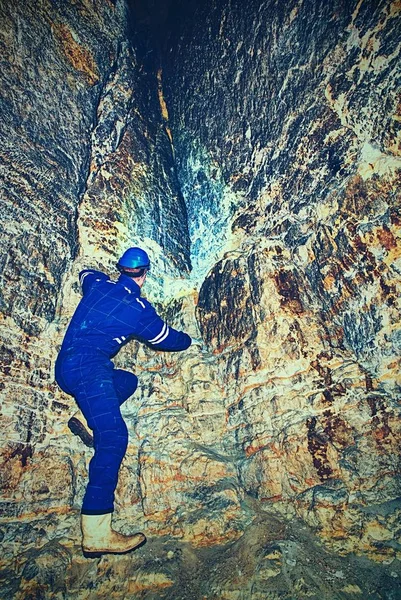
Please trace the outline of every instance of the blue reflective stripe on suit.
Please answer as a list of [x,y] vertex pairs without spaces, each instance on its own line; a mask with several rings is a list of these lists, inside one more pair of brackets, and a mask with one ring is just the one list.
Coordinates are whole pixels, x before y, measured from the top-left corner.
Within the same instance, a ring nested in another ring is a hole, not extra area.
[[111,358],[132,338],[147,342],[156,349],[170,351],[184,350],[192,343],[189,336],[170,327],[158,316],[155,310],[140,294],[140,288],[132,279],[122,274],[115,283],[101,272],[86,270],[80,273],[83,296],[68,327],[56,364],[56,381],[65,392],[74,396],[94,434],[94,455],[89,466],[89,480],[82,506],[82,514],[95,514],[113,512],[114,494],[117,483],[119,468],[127,447],[128,432],[120,411],[120,405],[135,392],[138,381],[134,374],[114,368]]

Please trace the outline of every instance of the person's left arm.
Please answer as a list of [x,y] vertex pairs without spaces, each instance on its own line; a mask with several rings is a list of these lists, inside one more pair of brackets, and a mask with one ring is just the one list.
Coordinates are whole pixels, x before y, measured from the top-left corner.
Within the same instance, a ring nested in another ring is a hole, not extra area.
[[92,286],[95,281],[99,282],[102,281],[106,281],[108,278],[108,276],[102,272],[91,269],[83,269],[79,274],[79,280],[81,287],[83,295],[87,293]]

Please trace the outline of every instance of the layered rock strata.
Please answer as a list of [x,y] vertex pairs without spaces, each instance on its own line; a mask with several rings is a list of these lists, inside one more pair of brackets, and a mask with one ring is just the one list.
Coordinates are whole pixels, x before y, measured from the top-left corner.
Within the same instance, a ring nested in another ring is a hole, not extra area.
[[7,519],[54,509],[64,513],[72,498],[75,475],[70,452],[57,443],[57,434],[64,426],[58,417],[66,407],[65,399],[60,396],[54,383],[53,372],[58,308],[66,274],[79,249],[77,230],[77,209],[87,180],[91,143],[90,133],[95,125],[96,110],[102,90],[117,58],[120,41],[126,26],[126,8],[123,3],[97,2],[95,8],[89,3],[72,3],[30,2],[17,4],[5,1],[1,3],[2,105],[1,138],[2,184],[2,298],[1,343],[3,380],[2,385],[2,511]]
[[[5,89],[2,158],[5,177],[2,312],[2,525],[1,590],[6,598],[102,598],[263,600],[267,598],[396,598],[400,574],[399,395],[400,320],[399,159],[399,8],[397,2],[255,2],[169,2],[161,13],[156,2],[148,5],[164,19],[151,28],[164,27],[159,65],[155,61],[155,39],[141,40],[127,17],[139,18],[135,2],[131,13],[122,1],[31,3],[18,7],[1,1]],[[169,356],[132,343],[119,354],[115,364],[137,372],[141,387],[123,409],[131,439],[117,489],[116,525],[126,533],[143,529],[150,543],[134,555],[89,561],[81,557],[78,515],[91,453],[69,434],[66,424],[75,404],[54,385],[52,369],[60,340],[80,294],[75,278],[82,267],[93,266],[110,271],[122,249],[135,242],[152,253],[153,267],[147,286],[148,296],[172,325],[190,332],[195,344],[185,353]]]
[[[2,293],[1,349],[3,379],[1,385],[1,503],[2,525],[1,596],[26,598],[32,595],[67,593],[66,566],[79,548],[74,546],[80,537],[78,511],[84,489],[90,453],[73,440],[65,424],[75,407],[73,400],[60,392],[53,379],[54,362],[61,339],[79,297],[77,274],[84,265],[110,269],[123,249],[139,241],[153,251],[157,267],[154,279],[155,299],[161,294],[164,269],[171,278],[190,269],[186,211],[176,180],[169,137],[163,117],[157,77],[150,74],[138,63],[130,38],[129,10],[124,2],[99,1],[93,2],[29,2],[19,6],[7,1],[1,3],[3,71],[2,128],[2,263],[3,282]],[[140,502],[134,487],[123,494],[128,501]],[[128,456],[136,462],[137,451]]]
[[[178,3],[186,17],[174,25],[164,65],[168,103],[180,181],[191,216],[191,234],[203,257],[210,257],[198,268],[209,269],[200,288],[197,316],[201,334],[214,358],[215,376],[221,386],[225,417],[224,428],[216,424],[221,445],[234,457],[242,490],[265,503],[297,514],[315,527],[330,546],[341,552],[356,550],[385,561],[396,556],[399,547],[400,445],[399,405],[400,309],[400,235],[399,202],[400,177],[399,36],[400,16],[397,2],[339,2],[291,2],[285,9],[276,2],[229,3]],[[214,224],[210,232],[222,242],[221,258],[216,263],[209,249],[217,246],[203,226],[207,217]]]

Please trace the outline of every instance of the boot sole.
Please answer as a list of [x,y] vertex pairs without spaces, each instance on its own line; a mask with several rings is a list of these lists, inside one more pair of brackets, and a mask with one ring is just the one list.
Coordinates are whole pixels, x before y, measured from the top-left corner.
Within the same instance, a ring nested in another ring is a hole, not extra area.
[[103,550],[99,550],[94,552],[83,549],[83,556],[86,558],[99,558],[105,554],[120,555],[124,555],[129,553],[139,548],[145,544],[147,540],[146,537],[143,540],[133,547],[127,550],[119,552],[119,551],[105,549]]
[[93,448],[93,436],[89,434],[85,428],[79,420],[75,417],[71,417],[68,422],[68,426],[70,430],[74,435],[78,436],[85,445],[90,448]]

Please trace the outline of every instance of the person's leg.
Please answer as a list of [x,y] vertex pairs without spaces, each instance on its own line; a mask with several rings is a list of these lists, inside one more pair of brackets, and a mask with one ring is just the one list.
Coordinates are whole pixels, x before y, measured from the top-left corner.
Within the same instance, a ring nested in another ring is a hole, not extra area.
[[[136,391],[138,383],[138,379],[134,373],[119,369],[113,369],[112,372],[114,387],[119,401],[120,407]],[[83,443],[88,447],[92,448],[94,444],[93,441],[93,436],[84,418],[83,419],[80,410],[72,415],[68,422],[68,426],[72,433],[80,438]],[[67,387],[65,381],[63,364],[62,361],[56,361],[56,379],[62,390],[69,394],[73,394]],[[71,370],[67,375],[67,380],[71,380]],[[74,363],[71,367],[76,367],[76,359]],[[81,360],[78,364],[81,366]]]
[[[94,454],[89,466],[89,480],[83,501],[81,513],[82,545],[85,556],[98,556],[105,553],[123,553],[134,550],[147,541],[143,533],[128,536],[122,535],[113,530],[111,526],[112,513],[114,509],[114,493],[117,485],[119,468],[125,453],[128,441],[128,432],[120,411],[120,400],[117,395],[113,379],[113,367],[90,364],[87,356],[83,356],[69,363],[65,363],[65,369],[61,368],[60,378],[65,385],[66,391],[73,394],[82,412],[94,434]],[[83,378],[86,364],[86,379]]]
[[115,389],[113,378],[113,366],[111,362],[100,364],[94,355],[80,354],[58,362],[57,380],[63,384],[63,389],[73,395],[90,428],[93,432],[94,455],[89,465],[89,480],[83,502],[82,514],[101,514],[113,512],[114,502],[114,493],[118,479],[118,472],[128,444],[128,431],[120,411],[120,402]]
[[147,541],[143,532],[128,536],[116,532],[111,525],[112,513],[114,509],[114,493],[117,485],[119,468],[125,453],[128,441],[128,431],[120,412],[119,400],[116,393],[111,369],[100,378],[96,377],[97,387],[92,384],[86,386],[77,400],[84,415],[93,431],[95,453],[89,465],[89,481],[83,501],[81,512],[82,546],[85,556],[98,556],[105,553],[123,553],[131,551],[139,547]]
[[121,406],[129,397],[133,395],[137,388],[138,383],[138,379],[134,373],[119,369],[113,369],[113,380],[116,392]]
[[74,391],[77,402],[89,426],[93,430],[94,455],[89,464],[89,480],[83,502],[82,509],[82,514],[102,514],[114,511],[114,493],[118,479],[118,472],[128,444],[128,431],[120,411],[120,402],[115,390],[111,370],[103,373],[91,373],[91,380],[80,384]]

